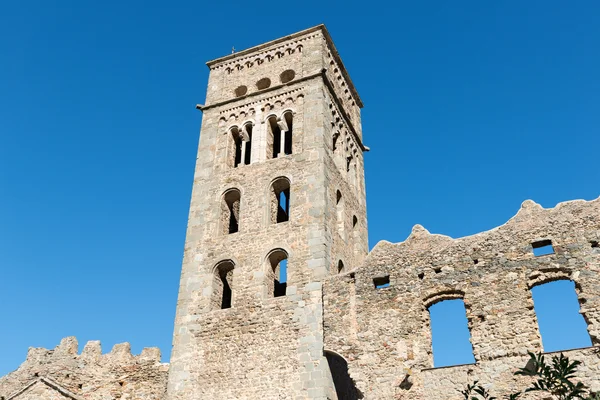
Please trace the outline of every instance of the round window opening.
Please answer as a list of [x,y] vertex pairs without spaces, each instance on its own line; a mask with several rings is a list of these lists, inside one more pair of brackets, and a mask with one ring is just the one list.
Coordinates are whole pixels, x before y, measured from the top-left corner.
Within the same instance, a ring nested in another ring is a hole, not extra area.
[[242,96],[246,94],[248,90],[247,86],[242,85],[235,89],[235,96],[238,97]]
[[280,79],[281,83],[285,83],[289,82],[295,78],[295,71],[293,70],[287,70],[282,73],[281,72]]
[[262,90],[270,87],[271,83],[270,79],[268,78],[262,78],[264,79],[260,79],[256,84],[257,88],[260,90]]

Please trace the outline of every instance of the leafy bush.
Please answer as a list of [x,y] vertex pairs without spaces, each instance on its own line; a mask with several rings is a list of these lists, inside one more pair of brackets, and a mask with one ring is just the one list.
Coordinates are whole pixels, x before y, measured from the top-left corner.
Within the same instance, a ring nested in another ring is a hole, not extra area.
[[[561,400],[600,400],[600,393],[591,393],[586,385],[580,382],[575,382],[577,369],[581,362],[579,361],[570,361],[569,358],[561,354],[557,356],[553,356],[550,363],[547,363],[544,354],[536,354],[529,352],[530,359],[526,366],[515,372],[515,375],[532,377],[536,380],[527,388],[524,391],[511,394],[504,399],[511,400],[519,399],[522,394],[526,392],[539,391],[552,395],[554,399]],[[467,388],[461,392],[466,400],[499,400],[491,395],[488,390],[475,381],[473,384],[467,385]]]

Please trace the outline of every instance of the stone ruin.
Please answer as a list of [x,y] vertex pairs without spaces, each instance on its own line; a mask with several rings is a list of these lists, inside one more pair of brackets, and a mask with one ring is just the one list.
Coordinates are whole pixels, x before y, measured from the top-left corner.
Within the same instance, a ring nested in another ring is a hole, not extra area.
[[[458,239],[432,234],[418,224],[403,243],[380,242],[368,252],[363,154],[370,149],[363,143],[360,113],[363,104],[324,26],[322,25],[211,61],[206,104],[197,106],[203,117],[190,209],[170,364],[161,363],[158,349],[146,349],[138,356],[131,355],[128,344],[116,345],[110,353],[102,355],[99,342],[90,342],[79,355],[75,339],[67,338],[54,350],[30,349],[26,360],[16,371],[0,379],[1,400],[46,399],[259,399],[263,400],[302,399],[463,399],[459,391],[477,379],[499,397],[525,386],[526,380],[512,375],[528,361],[527,351],[543,351],[530,289],[555,280],[573,281],[592,346],[564,352],[582,363],[579,376],[593,391],[600,391],[600,200],[565,202],[549,210],[526,200],[517,214],[505,224],[489,231]],[[475,363],[438,368],[433,365],[429,308],[440,301],[463,300]],[[544,246],[551,248],[549,255],[537,256],[533,249]]]

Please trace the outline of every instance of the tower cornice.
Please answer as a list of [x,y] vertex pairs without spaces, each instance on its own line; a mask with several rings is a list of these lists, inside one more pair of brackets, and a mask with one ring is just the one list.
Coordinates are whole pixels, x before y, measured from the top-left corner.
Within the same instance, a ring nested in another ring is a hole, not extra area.
[[349,89],[359,108],[363,108],[363,103],[350,77],[327,29],[324,24],[321,24],[302,31],[261,44],[238,52],[209,61],[206,64],[211,70],[225,67],[231,64],[236,64],[256,56],[264,52],[274,50],[273,46],[280,44],[284,47],[288,42],[296,42],[306,40],[314,36],[310,34],[322,33],[332,56],[337,64],[344,79],[347,83]]

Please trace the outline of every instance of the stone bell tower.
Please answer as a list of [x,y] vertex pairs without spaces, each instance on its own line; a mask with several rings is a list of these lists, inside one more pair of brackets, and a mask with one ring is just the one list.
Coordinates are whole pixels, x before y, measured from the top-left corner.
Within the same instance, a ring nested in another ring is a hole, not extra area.
[[360,265],[368,251],[363,151],[360,111],[362,104],[325,27],[322,25],[208,62],[210,71],[206,104],[198,107],[203,113],[203,117],[188,224],[176,317],[167,399],[335,399],[330,369],[324,356],[323,327],[322,280]]

